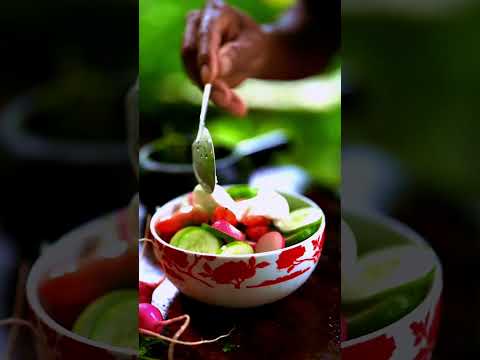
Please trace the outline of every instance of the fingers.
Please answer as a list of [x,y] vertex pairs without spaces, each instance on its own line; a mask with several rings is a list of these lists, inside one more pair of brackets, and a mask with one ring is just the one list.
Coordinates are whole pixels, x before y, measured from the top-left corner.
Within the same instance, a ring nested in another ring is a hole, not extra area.
[[197,42],[197,38],[198,28],[200,24],[201,18],[201,11],[193,11],[188,14],[187,19],[186,27],[183,40],[182,49],[182,59],[186,70],[188,74],[193,81],[199,85],[201,85],[201,79],[197,64],[198,51]]
[[[237,60],[242,51],[242,45],[234,43],[240,32],[239,22],[233,9],[227,6],[220,0],[210,0],[202,12],[196,11],[189,13],[183,39],[182,52],[182,59],[186,70],[190,78],[200,87],[207,83],[213,83],[213,90],[211,96],[212,101],[218,106],[237,116],[244,116],[247,112],[247,108],[243,100],[230,88],[239,84],[245,79],[244,75],[239,76]],[[222,42],[226,42],[235,41],[229,46],[222,46]]]
[[205,8],[202,19],[199,26],[198,33],[198,64],[199,68],[206,66],[202,72],[202,81],[205,83],[214,81],[218,75],[219,70],[218,61],[218,52],[223,41],[235,35],[238,31],[238,25],[235,19],[235,15],[231,9],[220,1],[210,1]]
[[245,116],[247,113],[247,108],[245,103],[223,80],[217,80],[213,83],[214,87],[211,97],[212,101],[218,106],[228,111],[236,116]]

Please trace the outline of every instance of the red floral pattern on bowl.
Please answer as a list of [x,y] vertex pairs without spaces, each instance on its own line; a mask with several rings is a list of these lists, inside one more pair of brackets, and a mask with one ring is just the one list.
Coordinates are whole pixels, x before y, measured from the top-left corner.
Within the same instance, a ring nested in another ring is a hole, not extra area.
[[[301,286],[309,277],[315,268],[319,260],[324,242],[325,222],[324,214],[322,223],[317,232],[309,238],[291,247],[270,252],[248,255],[236,255],[232,256],[218,255],[209,255],[192,252],[173,247],[159,236],[154,225],[158,219],[172,212],[176,205],[182,202],[182,196],[168,203],[158,210],[153,217],[150,226],[151,232],[155,240],[155,255],[160,265],[169,279],[182,293],[205,303],[229,307],[252,307],[274,302],[290,294]],[[307,198],[298,195],[293,195],[298,199],[303,201],[306,206],[319,207]]]

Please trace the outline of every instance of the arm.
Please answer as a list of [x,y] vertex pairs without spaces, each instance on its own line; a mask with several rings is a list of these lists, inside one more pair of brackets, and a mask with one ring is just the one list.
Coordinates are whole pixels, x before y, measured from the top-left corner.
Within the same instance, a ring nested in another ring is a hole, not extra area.
[[256,77],[263,79],[273,79],[288,80],[306,77],[323,71],[333,55],[337,52],[340,46],[340,35],[341,15],[340,2],[335,0],[302,0],[292,8],[276,23],[265,25],[261,27],[267,38],[266,60],[264,66]]

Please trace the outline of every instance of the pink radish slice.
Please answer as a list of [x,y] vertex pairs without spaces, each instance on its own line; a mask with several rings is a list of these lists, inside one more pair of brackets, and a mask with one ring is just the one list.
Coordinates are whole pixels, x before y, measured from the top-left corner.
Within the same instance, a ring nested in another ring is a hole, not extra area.
[[162,315],[160,311],[153,305],[149,303],[139,303],[139,328],[147,330],[158,333],[162,331],[164,324],[164,320]]
[[277,250],[285,247],[285,240],[281,233],[276,231],[272,231],[265,234],[257,241],[255,248],[255,253],[259,253]]
[[223,233],[234,239],[241,241],[245,240],[245,236],[242,232],[225,220],[216,220],[212,225],[212,227],[218,231]]

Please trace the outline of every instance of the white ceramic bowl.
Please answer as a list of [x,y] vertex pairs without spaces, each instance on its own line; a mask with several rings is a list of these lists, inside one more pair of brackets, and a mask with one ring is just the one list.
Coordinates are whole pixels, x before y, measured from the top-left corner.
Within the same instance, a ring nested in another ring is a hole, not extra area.
[[39,288],[43,281],[56,274],[70,271],[73,264],[92,246],[92,242],[99,238],[103,241],[102,252],[107,252],[121,248],[117,242],[126,242],[122,238],[122,234],[126,225],[126,213],[124,209],[90,222],[67,234],[55,243],[46,249],[31,269],[27,282],[27,298],[33,323],[46,335],[52,360],[57,359],[81,360],[88,359],[135,359],[138,354],[138,350],[113,346],[83,337],[62,326],[48,314],[42,303],[39,294]]
[[[367,359],[372,360],[414,360],[418,359],[429,360],[435,347],[440,320],[441,298],[443,284],[441,263],[435,255],[435,262],[436,270],[432,286],[425,298],[413,311],[395,322],[383,328],[368,334],[342,342],[342,359],[347,360]],[[412,244],[424,247],[429,245],[417,233],[399,222],[378,214],[353,210],[343,211],[344,217],[351,227],[357,238],[359,248],[364,250],[399,245]]]
[[[154,249],[157,260],[168,278],[183,294],[205,303],[219,306],[240,308],[253,307],[274,302],[287,296],[296,290],[307,280],[314,270],[320,258],[325,238],[325,215],[317,232],[307,239],[293,246],[274,251],[248,255],[237,255],[229,256],[204,254],[180,249],[172,246],[161,238],[154,228],[160,218],[171,214],[176,205],[182,202],[184,195],[169,202],[157,210],[152,219],[150,226],[151,232],[156,241]],[[319,208],[314,202],[300,195],[282,193],[289,202],[291,209],[309,206]]]

